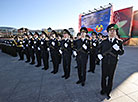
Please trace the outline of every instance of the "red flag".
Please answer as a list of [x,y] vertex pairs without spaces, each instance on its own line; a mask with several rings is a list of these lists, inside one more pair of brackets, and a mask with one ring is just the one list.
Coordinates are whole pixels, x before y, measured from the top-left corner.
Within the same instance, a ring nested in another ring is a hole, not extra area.
[[78,31],[80,31],[81,27],[81,19],[82,15],[80,13],[79,18],[79,22],[78,27]]
[[118,25],[119,29],[119,33],[122,38],[126,38],[130,36],[131,35],[129,35],[131,31],[132,19],[133,9],[132,11],[133,7],[129,7],[129,8],[122,9],[114,12],[114,15],[113,22]]

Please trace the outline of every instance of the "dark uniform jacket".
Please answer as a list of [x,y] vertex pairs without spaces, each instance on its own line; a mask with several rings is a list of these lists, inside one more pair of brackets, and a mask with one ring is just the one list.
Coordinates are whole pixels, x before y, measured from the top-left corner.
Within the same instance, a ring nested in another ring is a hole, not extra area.
[[28,41],[29,40],[25,39],[23,41],[23,48],[26,49],[28,48]]
[[[98,53],[102,54],[103,58],[103,60],[102,58],[103,63],[114,64],[116,64],[118,60],[118,55],[122,55],[124,52],[123,46],[122,45],[122,41],[119,40],[115,38],[113,42],[111,43],[108,38],[107,39],[102,41],[102,43],[96,48],[100,51]],[[116,44],[120,47],[120,50],[118,51],[117,52],[114,48],[113,50],[113,45]]]
[[71,44],[72,42],[68,39],[66,40],[62,40],[60,45],[61,47],[61,51],[62,49],[63,54],[70,54],[71,56],[72,52],[72,48]]
[[44,39],[41,39],[40,44],[40,46],[41,52],[48,51],[49,45],[48,41]]
[[[89,48],[89,40],[85,39],[84,38],[84,42],[82,39],[79,39],[75,41],[74,44],[74,50],[78,51],[77,52],[77,54],[84,53],[84,54],[88,54]],[[84,45],[88,47],[86,49],[82,46]]]
[[28,45],[30,49],[34,49],[33,43],[34,43],[32,38],[28,40]]
[[53,39],[49,40],[49,42],[50,52],[53,53],[59,54],[60,45],[57,39]]
[[90,52],[91,54],[95,54],[96,50],[96,48],[98,45],[98,40],[94,39],[96,40],[91,39],[93,40],[90,40]]
[[22,48],[23,46],[23,41],[21,40],[17,40],[17,47]]
[[41,48],[40,50],[40,45],[41,41],[37,38],[36,40],[35,38],[33,44],[35,52],[40,52]]

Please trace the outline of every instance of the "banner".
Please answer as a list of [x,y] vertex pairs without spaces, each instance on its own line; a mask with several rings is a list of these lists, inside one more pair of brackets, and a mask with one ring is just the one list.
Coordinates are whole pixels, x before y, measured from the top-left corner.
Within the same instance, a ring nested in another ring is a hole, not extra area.
[[80,31],[81,27],[81,19],[82,15],[80,13],[79,18],[79,22],[78,27],[78,31]]
[[132,37],[138,38],[138,10],[136,11],[135,11],[133,15],[133,19],[132,32],[131,33]]
[[[90,32],[94,31],[98,33],[102,33],[103,35],[107,35],[106,29],[109,24],[110,20],[111,10],[112,7],[110,7],[105,9],[104,9],[96,12],[85,15],[81,17],[81,27],[85,27],[90,30]],[[89,35],[91,36],[90,33]]]
[[114,12],[113,22],[118,25],[119,29],[119,33],[121,38],[127,38],[131,35],[128,34],[131,34],[131,29],[132,25],[131,27],[132,23],[132,11],[133,13],[132,8],[134,7],[130,7],[128,8],[122,9]]

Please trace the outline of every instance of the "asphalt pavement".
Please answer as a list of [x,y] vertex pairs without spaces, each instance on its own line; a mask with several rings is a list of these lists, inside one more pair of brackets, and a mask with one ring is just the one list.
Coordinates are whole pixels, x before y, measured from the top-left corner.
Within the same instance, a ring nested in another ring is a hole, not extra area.
[[[71,69],[71,73],[70,78],[66,80],[60,77],[63,75],[63,68],[61,63],[59,67],[59,72],[56,74],[49,73],[52,71],[53,67],[51,62],[49,62],[49,69],[45,71],[40,69],[43,67],[36,68],[35,65],[30,65],[29,63],[25,63],[25,59],[24,61],[18,61],[19,57],[13,57],[4,53],[3,54],[0,50],[0,102],[138,102],[138,47],[127,46],[126,48],[125,46],[125,54],[121,56],[120,55],[119,61],[114,78],[114,80],[113,89],[111,93],[111,97],[108,101],[105,96],[100,95],[100,91],[101,89],[100,85],[101,81],[101,66],[97,64],[96,68],[95,73],[91,73],[87,72],[86,83],[84,87],[80,86],[82,85],[77,85],[76,82],[78,79],[75,59],[73,58],[72,57]],[[87,71],[89,68],[89,61],[87,65]]]

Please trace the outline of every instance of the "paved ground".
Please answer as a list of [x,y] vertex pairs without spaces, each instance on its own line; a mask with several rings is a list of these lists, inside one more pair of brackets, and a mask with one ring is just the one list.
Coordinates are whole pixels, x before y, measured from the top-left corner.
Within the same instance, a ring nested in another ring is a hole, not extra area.
[[138,47],[125,47],[125,53],[124,55],[120,57],[120,61],[119,61],[115,76],[113,90],[111,94],[111,98],[107,101],[106,96],[102,96],[99,94],[100,88],[100,80],[101,74],[100,66],[96,66],[96,74],[88,73],[87,72],[87,76],[86,85],[83,87],[74,83],[78,80],[77,75],[77,71],[78,70],[73,67],[76,66],[74,59],[72,60],[72,64],[71,77],[70,78],[66,80],[61,78],[61,77],[63,73],[62,65],[60,65],[60,69],[58,73],[54,75],[50,73],[52,69],[52,65],[50,62],[50,68],[46,71],[41,70],[41,68],[37,68],[32,65],[27,64],[23,61],[18,61],[18,57],[12,57],[8,55],[1,52],[0,53],[0,102],[102,102],[138,102]]

